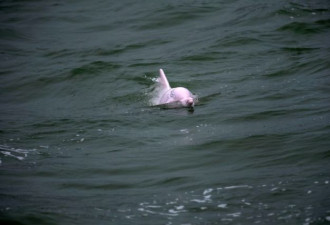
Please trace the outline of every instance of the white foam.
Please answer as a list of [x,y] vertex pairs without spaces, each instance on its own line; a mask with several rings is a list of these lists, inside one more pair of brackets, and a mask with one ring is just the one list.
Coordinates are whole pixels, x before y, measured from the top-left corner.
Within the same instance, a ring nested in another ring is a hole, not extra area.
[[203,199],[192,199],[191,202],[202,203],[211,202],[211,196],[213,195],[205,195]]
[[192,199],[191,202],[202,203],[208,202],[205,200],[207,199]]
[[50,147],[47,145],[41,145],[38,147],[48,149]]
[[241,201],[246,205],[251,205],[251,203],[250,202],[246,202],[246,200],[244,199]]
[[187,134],[189,133],[189,130],[187,129],[180,129],[181,134],[182,133]]
[[252,188],[252,186],[246,185],[235,185],[237,186],[232,186],[224,187],[224,189],[230,189],[245,188]]
[[171,210],[170,208],[169,213],[174,214],[178,213],[179,212],[172,209]]
[[203,195],[205,195],[210,193],[214,190],[211,188],[207,189],[205,189],[203,193]]
[[237,217],[241,216],[241,212],[237,212],[235,213],[226,214],[228,215],[226,216]]
[[151,214],[156,214],[156,212],[142,208],[138,208],[138,212],[139,211]]
[[227,204],[223,203],[224,204],[220,204],[216,207],[221,208],[227,208]]
[[222,218],[221,221],[226,222],[230,222],[234,220],[230,218],[229,218]]
[[211,198],[211,195],[208,195],[204,196],[205,199],[208,200]]
[[[27,149],[15,148],[5,145],[0,145],[0,153],[2,154],[6,157],[11,157],[21,161],[25,159],[28,155],[29,153],[34,152],[37,150],[35,149]],[[2,162],[0,159],[0,164],[1,166]]]
[[275,191],[279,188],[277,187],[275,187],[270,190],[271,191]]
[[11,153],[12,152],[5,151],[1,151],[2,154],[6,156],[10,156],[19,160],[23,160],[25,158],[21,156],[16,156]]
[[183,210],[184,208],[184,206],[182,205],[178,206],[176,206],[174,207],[178,210]]
[[161,206],[157,205],[148,205],[145,207],[150,208],[161,208]]

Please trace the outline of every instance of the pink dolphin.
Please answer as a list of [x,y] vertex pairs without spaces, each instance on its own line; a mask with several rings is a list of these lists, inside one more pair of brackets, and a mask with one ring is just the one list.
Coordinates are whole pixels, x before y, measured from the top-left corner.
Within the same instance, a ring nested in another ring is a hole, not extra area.
[[158,80],[160,88],[157,105],[166,105],[166,106],[171,108],[186,107],[193,108],[197,102],[197,98],[187,89],[183,87],[181,87],[171,88],[164,72],[162,69],[159,69],[159,76]]

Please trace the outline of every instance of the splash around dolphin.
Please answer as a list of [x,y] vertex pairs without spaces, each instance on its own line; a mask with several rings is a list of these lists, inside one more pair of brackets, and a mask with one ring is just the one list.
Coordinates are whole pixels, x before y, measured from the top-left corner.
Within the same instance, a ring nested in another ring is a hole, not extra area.
[[158,77],[155,90],[152,93],[151,105],[157,106],[161,106],[167,108],[179,108],[186,107],[192,109],[193,109],[196,104],[198,101],[197,96],[193,95],[187,88],[181,87],[171,88],[171,87],[163,70],[159,68],[159,77]]

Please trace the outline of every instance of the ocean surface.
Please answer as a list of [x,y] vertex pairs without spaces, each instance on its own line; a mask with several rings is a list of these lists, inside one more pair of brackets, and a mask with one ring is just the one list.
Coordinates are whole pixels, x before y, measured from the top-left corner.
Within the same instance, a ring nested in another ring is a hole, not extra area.
[[[330,2],[326,0],[278,0],[260,1],[237,0],[229,1],[201,0],[122,1],[52,0],[1,0],[0,8],[0,224],[123,225],[164,225],[265,224],[269,225],[288,224],[330,224]],[[185,109],[165,109],[150,105],[150,96],[159,68],[163,68],[171,85],[186,87],[200,99],[193,111]]]

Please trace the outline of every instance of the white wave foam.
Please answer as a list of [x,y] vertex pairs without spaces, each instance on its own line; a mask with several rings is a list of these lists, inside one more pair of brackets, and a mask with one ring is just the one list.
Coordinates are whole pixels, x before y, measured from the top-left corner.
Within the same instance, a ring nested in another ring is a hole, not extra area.
[[[22,160],[23,160],[27,157],[29,153],[34,152],[37,150],[35,149],[27,149],[15,148],[5,145],[0,145],[0,153],[4,155],[6,157],[11,157],[21,161]],[[0,166],[2,162],[0,159]]]
[[254,188],[252,186],[246,185],[237,185],[235,186],[229,186],[223,188],[228,190],[229,189],[246,188]]

